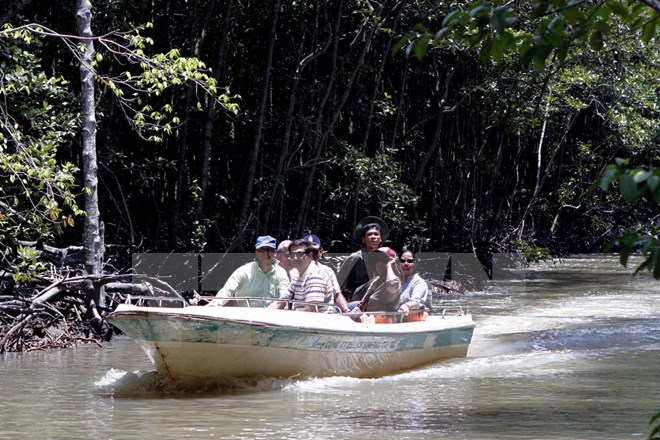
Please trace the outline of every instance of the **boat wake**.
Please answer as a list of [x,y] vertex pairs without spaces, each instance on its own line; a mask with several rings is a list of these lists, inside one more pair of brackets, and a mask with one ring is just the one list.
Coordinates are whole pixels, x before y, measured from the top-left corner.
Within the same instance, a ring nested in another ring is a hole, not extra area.
[[103,377],[95,383],[99,395],[117,398],[161,398],[171,396],[179,398],[188,395],[196,397],[206,394],[210,396],[271,391],[281,391],[295,393],[324,393],[333,392],[342,393],[352,389],[360,383],[384,381],[414,373],[410,372],[377,378],[358,378],[346,376],[273,378],[267,377],[239,379],[235,378],[226,378],[219,382],[205,383],[194,386],[183,386],[166,381],[155,371],[137,371],[131,372],[118,369],[110,369]]
[[132,397],[147,398],[151,397],[156,398],[171,396],[193,395],[197,397],[204,394],[214,395],[281,390],[286,388],[296,381],[296,378],[269,378],[265,377],[243,378],[222,378],[215,381],[196,384],[176,384],[166,380],[155,371],[126,371],[118,369],[110,369],[105,376],[95,383],[98,394],[113,397],[131,398]]

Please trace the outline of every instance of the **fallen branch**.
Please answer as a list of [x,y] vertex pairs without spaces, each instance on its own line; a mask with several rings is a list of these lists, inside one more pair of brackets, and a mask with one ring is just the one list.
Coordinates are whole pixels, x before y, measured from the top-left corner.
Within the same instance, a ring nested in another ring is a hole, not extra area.
[[[94,342],[99,344],[101,339],[108,340],[112,334],[112,329],[104,318],[118,303],[126,301],[133,294],[138,297],[152,297],[159,300],[170,300],[186,302],[185,298],[164,281],[144,275],[128,274],[107,274],[101,275],[79,276],[56,280],[34,279],[35,284],[45,281],[51,282],[36,292],[34,296],[30,298],[7,295],[0,296],[0,353],[20,350],[25,351],[70,346],[80,342]],[[106,307],[106,299],[111,300],[110,304]],[[97,337],[89,337],[90,333]]]

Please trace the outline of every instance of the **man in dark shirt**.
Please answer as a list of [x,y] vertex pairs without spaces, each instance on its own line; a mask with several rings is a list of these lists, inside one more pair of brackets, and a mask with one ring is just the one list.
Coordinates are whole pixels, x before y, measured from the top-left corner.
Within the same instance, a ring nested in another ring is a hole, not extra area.
[[389,232],[389,228],[382,219],[374,216],[368,216],[361,220],[356,227],[353,233],[354,239],[362,241],[363,247],[358,251],[350,255],[343,263],[337,275],[337,278],[343,294],[347,301],[360,301],[367,289],[357,289],[366,283],[373,277],[375,270],[375,260],[372,254],[380,247],[382,242],[387,239]]

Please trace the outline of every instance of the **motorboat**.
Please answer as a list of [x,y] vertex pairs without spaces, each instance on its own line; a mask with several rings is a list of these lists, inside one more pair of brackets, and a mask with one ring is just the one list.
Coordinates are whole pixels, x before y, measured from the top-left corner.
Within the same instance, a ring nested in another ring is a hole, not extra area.
[[339,313],[303,311],[244,306],[225,307],[192,305],[184,307],[162,307],[150,305],[121,304],[107,317],[110,322],[139,344],[154,365],[158,373],[169,381],[179,384],[220,381],[227,378],[270,377],[312,377],[345,376],[373,378],[408,370],[446,359],[465,357],[475,328],[471,315],[460,309],[443,309],[420,320],[408,320],[400,314],[381,314],[380,319],[369,319],[374,313],[359,317]]

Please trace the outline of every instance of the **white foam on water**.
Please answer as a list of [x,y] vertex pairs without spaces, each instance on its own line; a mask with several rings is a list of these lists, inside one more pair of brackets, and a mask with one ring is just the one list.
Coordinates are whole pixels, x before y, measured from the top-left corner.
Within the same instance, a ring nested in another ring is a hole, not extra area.
[[296,391],[314,393],[322,393],[326,392],[330,389],[346,389],[361,383],[365,383],[376,379],[367,379],[344,376],[333,376],[335,377],[314,378],[310,378],[291,382],[291,383],[284,387],[284,391]]

